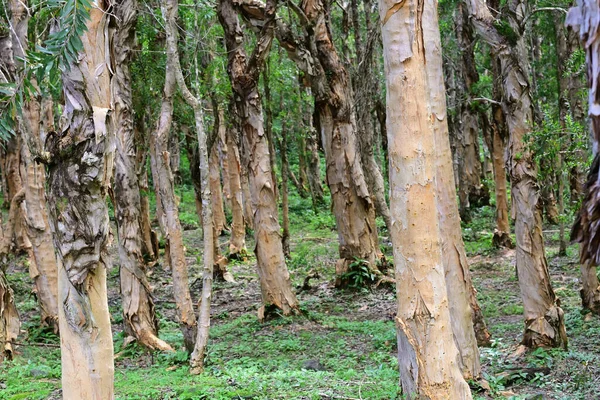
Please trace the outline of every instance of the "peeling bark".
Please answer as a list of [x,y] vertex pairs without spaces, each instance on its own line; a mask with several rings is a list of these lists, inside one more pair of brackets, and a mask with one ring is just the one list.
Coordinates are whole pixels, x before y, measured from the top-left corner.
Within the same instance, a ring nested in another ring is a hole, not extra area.
[[[426,64],[424,68],[428,80],[429,108],[433,114],[431,118],[434,131],[435,150],[436,192],[445,279],[448,293],[448,301],[453,333],[460,356],[459,360],[465,379],[479,378],[481,371],[478,344],[489,345],[491,336],[488,330],[480,307],[476,297],[476,292],[472,282],[463,240],[458,207],[456,201],[456,189],[449,138],[441,48],[441,40],[438,29],[424,30],[425,41],[424,45]],[[436,12],[429,11],[427,17],[432,27],[439,26]]]
[[564,314],[552,288],[545,253],[542,229],[540,196],[537,181],[537,173],[533,157],[526,143],[526,136],[532,129],[534,113],[528,78],[528,60],[523,38],[518,33],[517,25],[521,24],[526,9],[521,0],[510,0],[508,4],[509,11],[506,22],[516,37],[513,43],[499,33],[494,24],[494,20],[487,6],[480,0],[466,0],[467,5],[474,28],[488,44],[499,61],[502,80],[502,105],[506,119],[509,134],[507,167],[510,175],[513,204],[512,212],[515,219],[515,230],[517,242],[516,258],[517,272],[524,306],[525,330],[522,344],[529,348],[566,346],[566,333],[564,323]]
[[[453,338],[446,286],[444,268],[442,230],[438,216],[440,212],[436,187],[436,160],[439,144],[436,140],[436,111],[445,113],[443,88],[431,87],[440,83],[429,81],[427,71],[431,53],[426,49],[440,39],[437,22],[437,3],[433,1],[408,0],[396,4],[393,0],[380,0],[379,7],[381,16],[387,91],[387,126],[390,163],[390,200],[393,229],[391,233],[394,250],[398,304],[397,327],[400,376],[403,393],[408,399],[471,399],[470,390],[461,373],[458,350]],[[441,75],[441,59],[437,64]],[[453,173],[448,164],[448,175]],[[437,95],[431,96],[430,89]]]
[[[57,267],[56,258],[52,244],[52,235],[49,224],[45,193],[46,172],[44,166],[34,161],[34,156],[40,153],[42,146],[42,135],[46,136],[49,131],[53,129],[52,102],[48,99],[43,99],[41,103],[37,98],[31,98],[24,101],[22,109],[23,117],[19,119],[18,135],[22,137],[22,142],[19,150],[20,154],[20,174],[25,192],[25,201],[21,207],[22,212],[18,229],[25,230],[21,232],[21,241],[27,251],[29,260],[29,273],[34,282],[34,290],[40,306],[42,324],[50,327],[55,333],[59,332],[57,293]],[[10,4],[14,37],[12,37],[14,57],[18,64],[24,56],[27,46],[27,30],[29,19],[29,15],[26,8],[28,3],[23,0],[13,0]]]
[[600,139],[600,101],[598,84],[600,77],[600,61],[597,56],[600,51],[600,3],[596,0],[578,0],[577,5],[569,10],[566,23],[573,28],[578,35],[586,54],[589,109],[588,113],[594,152],[594,158],[585,187],[583,202],[571,232],[571,239],[580,243],[580,257],[583,286],[581,290],[582,307],[600,315],[600,283],[597,276],[596,268],[600,261],[600,232],[597,227],[598,215],[598,205],[600,205],[600,185],[599,176],[600,157],[598,150]]
[[48,203],[58,263],[58,287],[59,319],[61,338],[62,389],[64,399],[112,399],[114,378],[113,347],[107,296],[106,277],[110,262],[108,253],[109,217],[105,199],[112,175],[114,154],[114,127],[109,115],[111,109],[109,36],[108,28],[109,4],[102,0],[95,0],[91,9],[86,31],[81,38],[83,46],[78,63],[71,64],[62,74],[65,103],[59,132],[49,136],[46,142],[49,155],[48,176]]
[[[8,258],[13,242],[15,224],[18,217],[20,207],[25,197],[25,192],[23,188],[13,196],[9,210],[9,215],[7,223],[1,233],[0,246],[0,364],[6,359],[11,360],[13,355],[13,343],[17,338],[20,328],[20,321],[17,309],[15,304],[13,291],[8,282],[5,275]],[[4,48],[2,41],[7,39],[0,38],[0,49]]]
[[230,240],[229,245],[229,258],[236,258],[244,257],[246,253],[245,231],[244,212],[244,206],[241,179],[241,168],[239,151],[235,136],[234,127],[230,125],[226,131],[226,140],[228,163],[228,170],[223,172],[228,174],[228,181],[230,186],[232,219]]
[[285,316],[297,312],[298,302],[291,286],[282,246],[275,191],[275,183],[272,178],[269,147],[263,124],[262,107],[258,87],[260,70],[268,54],[273,39],[276,3],[270,0],[266,5],[265,20],[251,57],[247,57],[243,45],[243,32],[232,0],[221,0],[217,8],[219,19],[225,32],[225,38],[228,54],[228,72],[233,90],[235,94],[237,111],[241,117],[242,145],[244,153],[244,163],[248,173],[254,221],[256,247],[257,267],[260,280],[263,306],[258,310],[259,319],[263,319],[275,309],[279,309]]
[[112,46],[114,76],[111,81],[114,106],[113,117],[117,128],[116,137],[115,174],[113,183],[115,214],[117,224],[120,265],[120,283],[125,331],[142,345],[153,350],[174,351],[171,346],[158,338],[158,328],[151,288],[146,275],[146,264],[143,256],[140,225],[141,217],[140,189],[138,183],[132,103],[131,74],[129,69],[135,38],[135,25],[137,21],[137,2],[133,0],[121,0],[113,4],[113,12],[115,16]]
[[215,141],[209,151],[209,181],[213,208],[212,213],[216,234],[220,236],[226,228],[226,223],[223,198],[223,187],[221,183],[221,178],[219,164],[219,153],[217,143],[220,137],[225,135],[225,128],[224,114],[222,108],[217,106],[217,110],[214,110],[215,116]]

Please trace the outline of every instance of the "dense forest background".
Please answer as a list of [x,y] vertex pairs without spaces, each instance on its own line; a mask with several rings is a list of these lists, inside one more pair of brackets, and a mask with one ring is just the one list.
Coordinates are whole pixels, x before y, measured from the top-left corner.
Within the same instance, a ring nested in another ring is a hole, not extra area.
[[[0,168],[4,201],[0,251],[0,399],[109,398],[138,399],[342,399],[440,398],[432,388],[443,387],[448,398],[595,399],[600,349],[593,339],[600,330],[600,286],[595,267],[598,262],[595,198],[598,169],[595,85],[598,69],[597,22],[565,24],[572,2],[527,0],[405,1],[338,0],[270,1],[1,0],[0,7]],[[414,203],[397,194],[414,183],[407,177],[422,164],[433,177],[434,190]],[[410,219],[422,228],[397,228]],[[403,43],[411,43],[411,55],[405,58]],[[431,197],[435,208],[418,208]],[[587,1],[578,9],[585,20]],[[405,161],[418,152],[414,166]]]

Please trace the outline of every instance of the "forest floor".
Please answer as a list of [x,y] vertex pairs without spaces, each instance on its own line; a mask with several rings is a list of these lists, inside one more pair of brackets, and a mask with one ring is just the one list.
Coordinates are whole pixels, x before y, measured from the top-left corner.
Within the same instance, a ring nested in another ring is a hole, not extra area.
[[[160,336],[178,350],[171,354],[147,352],[135,344],[125,347],[119,296],[118,257],[109,273],[109,303],[112,316],[116,361],[116,398],[124,399],[399,399],[396,338],[393,318],[396,308],[394,289],[388,286],[369,289],[336,290],[333,286],[334,265],[337,255],[337,238],[334,221],[326,207],[316,214],[307,200],[292,197],[291,210],[292,230],[290,272],[304,315],[259,323],[256,314],[260,301],[260,290],[253,257],[228,265],[237,283],[215,283],[212,311],[212,324],[205,372],[197,377],[188,375],[187,354],[182,349],[182,338],[177,325],[169,272],[159,263],[153,268],[150,279],[155,289],[156,307],[160,323]],[[473,393],[476,399],[596,399],[600,370],[600,319],[581,312],[576,246],[569,247],[567,257],[557,258],[557,228],[549,226],[545,232],[548,259],[554,287],[564,309],[570,349],[537,350],[516,359],[512,357],[519,343],[523,328],[522,307],[515,272],[514,250],[496,250],[491,247],[493,227],[493,207],[483,207],[463,232],[480,303],[493,337],[492,347],[480,349],[484,376],[491,390]],[[60,356],[57,337],[39,326],[39,318],[24,258],[16,258],[6,274],[15,291],[22,320],[22,330],[15,359],[0,366],[0,399],[60,399]],[[193,299],[198,299],[201,288],[201,234],[196,221],[189,189],[181,193],[182,205],[192,204],[180,214],[184,225]],[[311,289],[300,291],[305,275],[316,271],[320,276],[310,281]],[[391,256],[389,241],[382,236],[384,252]],[[221,238],[224,251],[228,240],[225,236]]]

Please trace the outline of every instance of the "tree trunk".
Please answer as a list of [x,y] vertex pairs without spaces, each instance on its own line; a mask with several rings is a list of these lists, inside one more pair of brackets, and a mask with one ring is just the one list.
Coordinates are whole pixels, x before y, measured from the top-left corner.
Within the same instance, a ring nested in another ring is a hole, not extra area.
[[158,239],[156,232],[152,229],[150,217],[150,209],[148,195],[150,192],[148,181],[147,161],[148,153],[148,145],[146,124],[144,121],[145,117],[143,116],[138,119],[138,128],[135,133],[136,141],[136,172],[138,184],[140,192],[140,232],[143,257],[149,261],[153,261],[157,260],[159,256]]
[[496,227],[493,238],[493,244],[497,247],[514,248],[514,244],[510,236],[509,212],[508,201],[506,172],[504,156],[506,147],[505,143],[507,135],[503,112],[500,106],[492,106],[493,122],[491,126],[492,143],[491,148],[495,188],[496,212]]
[[338,57],[325,21],[326,17],[324,5],[321,0],[303,3],[304,13],[312,27],[309,31],[307,40],[311,43],[311,52],[314,62],[311,80],[315,102],[315,108],[326,160],[327,181],[332,197],[332,209],[336,220],[339,242],[339,259],[336,264],[337,286],[344,283],[343,275],[349,270],[349,266],[357,259],[366,260],[374,271],[376,262],[381,255],[379,248],[375,218],[375,209],[368,190],[359,153],[357,154],[357,133],[355,129],[355,117],[352,105],[348,74]]
[[173,176],[171,172],[170,159],[168,148],[169,138],[172,124],[173,108],[173,99],[177,86],[173,57],[168,57],[167,64],[165,82],[160,112],[155,132],[150,139],[151,166],[157,202],[157,216],[162,233],[166,240],[165,257],[171,268],[173,279],[173,290],[181,329],[183,333],[184,345],[189,352],[193,351],[197,327],[195,314],[189,288],[188,271],[177,204],[175,198]]
[[156,318],[152,293],[146,274],[146,266],[143,255],[141,237],[141,216],[140,189],[138,184],[132,103],[131,74],[129,69],[135,37],[134,27],[137,21],[137,4],[135,0],[122,0],[112,5],[116,23],[112,45],[114,74],[111,81],[114,106],[113,117],[117,128],[116,137],[115,174],[113,186],[115,214],[118,232],[120,267],[120,280],[125,330],[127,334],[133,337],[142,345],[153,350],[174,351],[169,345],[158,338],[158,322]]
[[[373,54],[377,43],[373,32],[368,31],[365,44],[361,45],[362,41],[358,11],[358,0],[351,0],[353,29],[357,56],[355,62],[356,72],[352,79],[354,91],[354,111],[356,115],[356,134],[359,143],[360,153],[365,179],[372,197],[377,214],[383,218],[388,231],[391,231],[391,220],[389,208],[385,196],[384,180],[374,155],[375,131],[372,123],[371,112],[373,108],[373,99],[379,91],[377,75],[373,71],[374,67]],[[371,21],[368,9],[365,16],[367,22]]]
[[212,200],[212,216],[217,235],[221,235],[226,228],[226,223],[223,198],[223,187],[221,184],[221,179],[219,161],[218,141],[220,137],[225,135],[224,131],[226,128],[224,118],[224,114],[222,108],[217,106],[217,110],[214,110],[215,116],[215,140],[210,150],[209,148],[209,181]]
[[600,262],[600,254],[598,246],[600,232],[597,227],[598,213],[597,209],[600,202],[600,188],[598,184],[600,157],[598,151],[600,140],[600,101],[598,97],[598,80],[600,76],[600,61],[597,56],[600,43],[600,21],[597,16],[600,11],[600,5],[598,1],[586,0],[579,0],[576,6],[569,10],[566,23],[573,28],[579,37],[586,54],[589,108],[588,113],[594,152],[594,160],[589,172],[581,208],[575,221],[571,235],[572,240],[580,243],[580,257],[583,286],[581,292],[583,307],[595,313],[600,315],[600,283],[595,269]]
[[179,136],[177,126],[172,126],[171,132],[169,136],[168,149],[170,160],[170,165],[175,185],[179,185],[182,181],[180,169],[180,147]]
[[472,29],[469,23],[468,14],[463,8],[455,18],[458,45],[461,53],[460,75],[458,81],[465,98],[461,103],[457,129],[458,137],[457,144],[459,187],[458,195],[460,203],[460,216],[466,222],[470,222],[472,208],[482,206],[486,197],[481,181],[482,172],[482,164],[480,156],[479,139],[479,129],[478,116],[471,103],[471,95],[474,86],[479,80],[479,75],[476,68],[474,53],[474,37]]
[[[52,240],[52,235],[49,224],[45,193],[46,172],[44,166],[35,162],[34,157],[42,150],[41,136],[53,130],[53,124],[52,101],[44,98],[41,103],[36,99],[32,98],[22,103],[23,118],[19,120],[19,127],[18,132],[23,138],[20,150],[21,169],[20,173],[25,189],[25,206],[21,207],[24,225],[19,224],[19,228],[25,228],[21,238],[27,237],[27,249],[29,261],[29,273],[34,282],[36,295],[41,309],[41,321],[43,325],[50,326],[56,334],[59,329],[57,295],[58,291],[57,274],[58,270]],[[14,0],[10,2],[11,10],[11,22],[14,29],[12,39],[14,59],[19,63],[25,56],[25,51],[27,47],[27,32],[29,17],[27,10],[27,2],[22,0]]]
[[[0,364],[6,359],[11,360],[13,355],[13,343],[17,338],[20,328],[20,320],[14,300],[14,294],[5,276],[8,256],[12,246],[13,240],[15,223],[18,218],[19,209],[25,197],[25,191],[22,190],[13,196],[9,210],[9,215],[8,220],[0,239]],[[0,49],[6,49],[5,44],[8,38],[0,38]],[[0,223],[0,230],[2,229]]]
[[[425,45],[426,68],[425,73],[429,82],[428,91],[430,95],[430,109],[436,118],[432,118],[435,137],[436,188],[439,225],[442,241],[442,251],[452,328],[460,356],[462,371],[466,379],[478,378],[481,371],[478,344],[489,345],[491,336],[487,328],[482,311],[478,303],[475,290],[471,278],[463,240],[458,207],[456,201],[456,188],[448,130],[444,79],[441,52],[441,40],[438,29],[434,29]],[[437,13],[433,12],[429,18],[437,18],[429,22],[435,27],[438,26]]]
[[313,124],[313,116],[312,111],[309,109],[303,112],[305,116],[306,136],[307,164],[308,164],[307,172],[313,207],[316,211],[318,205],[322,204],[324,201],[324,195],[321,178],[320,160],[317,141],[316,134]]
[[282,184],[281,188],[282,208],[282,245],[284,254],[287,260],[291,259],[290,248],[290,231],[289,210],[288,187],[288,176],[290,171],[287,152],[288,152],[287,131],[286,121],[284,120],[282,123],[280,149],[282,168]]
[[246,255],[244,212],[244,205],[241,181],[241,170],[239,150],[236,141],[234,126],[228,126],[226,133],[226,141],[228,161],[228,170],[223,172],[228,174],[228,181],[230,186],[232,219],[230,240],[229,245],[229,257],[233,259],[242,258]]
[[499,60],[503,94],[502,103],[507,123],[509,135],[508,152],[508,169],[511,179],[511,193],[513,197],[513,214],[515,218],[515,230],[517,242],[516,260],[517,270],[525,314],[525,330],[522,344],[528,347],[556,347],[567,343],[563,312],[551,286],[542,233],[541,214],[537,181],[537,173],[531,152],[527,149],[526,136],[532,131],[533,115],[533,105],[528,83],[528,74],[527,57],[523,39],[518,33],[517,25],[521,25],[525,7],[521,0],[512,0],[508,3],[510,14],[502,26],[513,33],[503,37],[496,29],[497,23],[482,0],[467,0],[467,6],[475,29],[490,46],[494,55]]
[[114,153],[114,127],[109,115],[111,104],[110,70],[105,64],[111,57],[106,53],[110,42],[108,3],[102,0],[95,0],[91,9],[86,31],[81,38],[83,47],[79,58],[87,61],[73,63],[63,70],[62,78],[65,103],[59,133],[50,135],[46,141],[49,155],[48,176],[48,201],[58,264],[58,295],[61,341],[62,387],[64,399],[112,399],[114,378],[113,347],[106,283],[107,269],[111,266],[108,251],[109,221],[105,196],[112,176]]
[[[399,6],[392,0],[380,0],[387,92],[387,126],[390,162],[390,197],[393,226],[391,233],[395,257],[398,306],[396,321],[398,340],[400,376],[403,393],[408,399],[471,399],[470,391],[457,362],[459,354],[450,329],[451,319],[449,310],[444,269],[442,232],[438,215],[443,213],[438,204],[436,185],[436,124],[432,122],[439,115],[430,115],[430,108],[445,112],[444,102],[444,88],[433,88],[426,72],[430,61],[426,46],[439,37],[437,22],[437,3],[433,1],[408,0]],[[451,164],[447,164],[448,174],[452,174]],[[431,89],[440,96],[430,96]]]
[[245,162],[249,177],[250,189],[254,219],[257,265],[260,280],[263,306],[258,311],[259,319],[263,319],[277,308],[285,315],[297,312],[298,302],[292,289],[283,251],[280,232],[274,182],[272,176],[269,147],[263,125],[262,107],[258,87],[260,68],[267,56],[273,39],[276,3],[267,1],[265,22],[257,42],[256,48],[251,57],[247,58],[243,45],[243,32],[240,27],[237,13],[231,0],[221,0],[218,5],[218,16],[225,33],[225,40],[228,53],[228,72],[237,103],[237,109],[241,117],[241,128]]

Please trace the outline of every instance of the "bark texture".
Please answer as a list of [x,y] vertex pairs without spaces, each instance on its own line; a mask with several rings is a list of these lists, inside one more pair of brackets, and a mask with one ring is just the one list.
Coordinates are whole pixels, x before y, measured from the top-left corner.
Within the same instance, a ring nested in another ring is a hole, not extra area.
[[112,41],[113,67],[114,75],[111,81],[114,106],[113,116],[117,129],[116,134],[115,173],[113,186],[115,213],[118,232],[118,241],[120,265],[120,280],[124,323],[126,333],[134,338],[142,345],[153,350],[174,351],[169,345],[158,338],[158,322],[156,318],[152,292],[146,274],[146,266],[142,250],[140,189],[138,182],[132,101],[131,74],[129,69],[135,38],[135,25],[137,21],[137,0],[119,0],[112,4],[115,17]]
[[[438,213],[442,212],[439,208],[436,185],[436,111],[444,111],[444,88],[432,88],[440,82],[430,82],[426,70],[430,61],[426,48],[440,39],[437,22],[437,3],[433,1],[408,0],[400,3],[386,0],[380,0],[379,7],[381,16],[387,91],[387,125],[390,166],[390,202],[393,228],[391,232],[394,249],[398,302],[397,327],[400,374],[403,393],[408,399],[471,399],[470,390],[461,373],[458,349],[453,339],[444,268],[442,233]],[[433,99],[430,90],[442,96]],[[452,174],[451,164],[447,164],[448,173]],[[438,66],[441,75],[441,59]],[[437,100],[441,105],[432,104]]]
[[375,209],[367,185],[358,149],[357,135],[348,74],[339,58],[326,23],[327,15],[324,3],[320,0],[303,1],[303,11],[307,19],[305,27],[313,61],[311,80],[312,90],[315,97],[315,108],[326,160],[327,183],[332,196],[332,210],[336,219],[339,243],[339,259],[336,264],[337,284],[343,284],[342,275],[348,271],[350,265],[357,258],[366,260],[373,269],[380,255],[375,218]]
[[112,399],[114,378],[113,347],[107,296],[106,277],[111,262],[108,254],[109,218],[105,199],[112,175],[114,154],[114,128],[108,114],[111,108],[110,79],[110,65],[108,19],[109,3],[102,0],[96,0],[91,10],[86,32],[81,37],[83,46],[78,63],[72,63],[62,74],[65,103],[59,132],[49,136],[46,142],[49,156],[48,194],[49,208],[58,263],[58,286],[59,320],[61,336],[62,385],[63,399]]
[[292,289],[283,251],[278,216],[275,183],[272,178],[269,145],[264,131],[262,109],[258,87],[260,70],[269,52],[274,33],[276,3],[272,1],[266,2],[264,23],[251,57],[247,57],[243,44],[244,36],[232,0],[221,0],[218,5],[218,15],[225,32],[225,40],[228,53],[228,72],[236,100],[236,107],[241,119],[241,136],[246,167],[248,174],[254,222],[257,264],[258,272],[260,280],[263,306],[258,310],[259,319],[263,319],[272,309],[279,309],[285,316],[297,311],[298,302]]
[[545,253],[542,229],[540,196],[537,181],[537,173],[533,157],[526,143],[526,136],[532,129],[534,113],[528,77],[528,59],[523,38],[518,34],[520,25],[526,13],[525,4],[519,0],[508,1],[509,12],[503,25],[513,33],[510,37],[502,36],[496,28],[495,21],[486,5],[480,0],[467,0],[466,2],[474,27],[491,48],[494,55],[499,61],[502,80],[502,104],[509,132],[507,165],[510,176],[517,246],[516,255],[517,272],[524,306],[525,322],[525,330],[522,344],[528,347],[554,347],[566,345],[566,333],[564,323],[564,314],[552,288]]
[[244,206],[241,182],[241,168],[239,151],[234,128],[230,125],[226,131],[226,140],[228,163],[227,161],[228,170],[223,172],[228,174],[228,181],[230,186],[232,219],[231,228],[231,233],[229,245],[229,258],[235,258],[244,257],[246,252],[244,212]]
[[[489,345],[491,336],[487,329],[471,278],[460,226],[459,210],[456,201],[456,189],[449,138],[443,70],[441,38],[437,29],[431,27],[427,30],[423,29],[424,47],[426,63],[424,67],[428,82],[429,102],[428,106],[432,114],[431,120],[434,131],[435,151],[434,161],[436,174],[435,188],[439,222],[439,227],[442,243],[442,254],[452,329],[460,356],[459,360],[465,379],[471,379],[479,377],[481,370],[479,357],[478,342],[484,345]],[[430,10],[424,14],[432,27],[438,27],[437,13]],[[424,9],[428,8],[426,3]]]
[[600,262],[600,232],[597,227],[597,222],[600,218],[599,210],[600,200],[600,177],[599,173],[600,159],[598,148],[600,144],[600,61],[598,57],[600,50],[600,3],[596,0],[577,0],[577,6],[570,9],[567,18],[567,22],[578,34],[586,54],[589,108],[588,113],[594,152],[594,159],[588,175],[582,205],[572,230],[571,239],[580,243],[580,257],[583,286],[581,292],[583,307],[595,313],[600,315],[600,283],[595,269]]
[[[9,253],[13,247],[14,227],[18,217],[19,209],[25,197],[25,191],[22,190],[15,195],[11,201],[8,220],[1,234],[0,245],[0,364],[6,359],[11,360],[13,355],[13,343],[17,338],[20,328],[20,321],[17,309],[14,300],[14,293],[8,282],[5,274]],[[0,38],[0,49],[3,48],[2,41],[7,39]]]

